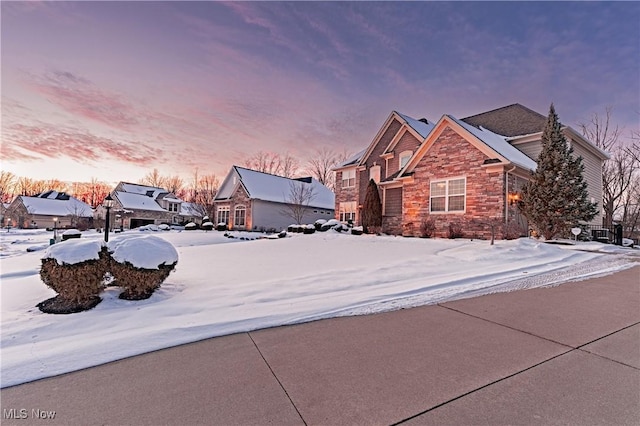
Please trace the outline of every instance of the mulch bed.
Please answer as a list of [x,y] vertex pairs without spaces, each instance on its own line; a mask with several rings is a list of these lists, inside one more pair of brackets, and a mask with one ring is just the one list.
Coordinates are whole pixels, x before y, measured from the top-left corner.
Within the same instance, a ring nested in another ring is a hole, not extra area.
[[85,301],[81,302],[70,301],[59,296],[58,295],[54,297],[41,302],[36,305],[37,308],[44,313],[57,314],[70,314],[90,310],[100,303],[102,300],[99,296],[95,296]]

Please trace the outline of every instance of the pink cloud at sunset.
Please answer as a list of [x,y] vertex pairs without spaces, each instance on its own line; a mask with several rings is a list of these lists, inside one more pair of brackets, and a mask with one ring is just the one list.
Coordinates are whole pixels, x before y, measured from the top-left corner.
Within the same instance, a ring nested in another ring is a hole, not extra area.
[[224,176],[233,164],[239,164],[258,151],[290,153],[305,163],[319,148],[356,152],[368,144],[392,110],[436,121],[444,113],[462,117],[518,102],[544,114],[553,101],[562,120],[573,126],[612,105],[616,122],[627,128],[637,128],[640,109],[640,50],[635,37],[640,16],[640,4],[632,2],[595,3],[499,2],[5,2],[1,3],[2,64],[2,170],[38,179],[136,181],[154,168],[188,179],[194,170]]

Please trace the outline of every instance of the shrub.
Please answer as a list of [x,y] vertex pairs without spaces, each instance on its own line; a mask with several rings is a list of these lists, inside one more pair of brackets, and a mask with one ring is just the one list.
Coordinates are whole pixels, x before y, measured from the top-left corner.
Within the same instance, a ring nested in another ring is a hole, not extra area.
[[453,222],[452,221],[449,225],[448,230],[448,238],[451,239],[460,238],[464,237],[464,233],[463,232],[462,227],[459,223]]
[[436,228],[434,220],[430,219],[426,220],[423,220],[420,225],[420,236],[423,238],[430,238],[434,236],[435,230]]
[[[208,231],[213,230],[214,226],[212,222],[208,221],[202,223],[201,228],[202,229],[206,231]],[[218,229],[220,225],[219,223],[217,228],[216,226],[216,229],[220,231],[221,229]],[[226,230],[226,224],[224,225],[225,229],[223,229],[221,230]]]
[[303,233],[306,234],[311,234],[315,233],[316,229],[314,225],[305,225],[307,226],[302,226]]
[[79,230],[75,229],[71,229],[64,231],[62,234],[62,240],[65,241],[69,239],[81,238],[81,233]]
[[223,222],[221,222],[216,225],[216,230],[219,231],[227,231],[228,229],[227,224]]
[[188,231],[197,229],[197,224],[192,222],[190,222],[185,225],[184,229]]
[[323,219],[319,219],[314,222],[314,226],[317,231],[320,231],[322,227],[327,221],[328,220]]
[[109,250],[111,254],[110,270],[116,282],[123,290],[119,297],[128,300],[142,300],[150,297],[175,268],[178,260],[178,255],[174,247],[168,242],[160,238],[152,236],[146,236],[113,241],[109,243]]
[[351,228],[351,234],[354,235],[361,235],[363,234],[363,230],[362,226],[358,226]]
[[[51,246],[44,255],[40,272],[41,279],[47,286],[59,294],[55,297],[41,302],[37,306],[42,312],[66,314],[91,309],[101,301],[99,294],[105,288],[104,277],[108,270],[109,260],[109,255],[106,248],[101,246],[101,242],[73,240]],[[82,253],[82,257],[77,257],[78,253]],[[69,257],[76,259],[64,258]]]

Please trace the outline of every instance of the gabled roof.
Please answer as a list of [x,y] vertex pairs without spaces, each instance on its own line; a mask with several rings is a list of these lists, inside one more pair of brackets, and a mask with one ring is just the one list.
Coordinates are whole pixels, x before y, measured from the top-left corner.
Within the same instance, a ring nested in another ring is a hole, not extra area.
[[124,209],[148,210],[165,212],[167,211],[160,206],[154,198],[142,194],[132,193],[121,191],[113,191],[112,196],[116,197]]
[[67,194],[61,193],[54,191],[49,191],[34,197],[22,196],[17,197],[22,203],[30,214],[53,216],[58,216],[77,215],[81,217],[90,217],[94,214],[91,206]]
[[131,209],[167,212],[167,210],[161,207],[158,201],[163,199],[172,202],[181,203],[181,200],[167,190],[163,188],[125,182],[121,182],[116,186],[116,190],[111,194],[117,198],[124,209]]
[[453,117],[454,116],[447,116],[471,133],[481,141],[507,160],[524,168],[534,171],[537,167],[537,163],[526,155],[521,151],[514,147],[507,141],[505,137],[495,133],[483,127],[477,128]]
[[430,123],[427,119],[423,118],[418,120],[396,111],[399,116],[424,139],[434,127],[435,123]]
[[538,133],[543,131],[547,117],[524,106],[517,103],[503,107],[461,119],[462,121],[478,128],[482,127],[489,130],[494,133],[508,137],[519,136]]
[[[335,198],[333,192],[314,178],[307,178],[311,183],[296,179],[291,179],[271,174],[248,169],[237,166],[233,166],[220,188],[215,200],[219,201],[231,197],[238,185],[242,185],[246,191],[249,198],[280,203],[287,203],[291,189],[291,185],[310,185],[313,189],[315,195],[308,206],[329,209],[335,209]],[[234,175],[237,178],[235,183],[233,179]]]
[[444,114],[436,124],[433,130],[414,154],[405,167],[401,172],[400,177],[405,176],[409,176],[420,160],[430,148],[446,127],[450,127],[464,138],[489,157],[490,160],[497,159],[495,162],[507,162],[512,163],[528,170],[533,170],[537,167],[536,163],[519,150],[509,144],[505,137],[494,133],[486,129],[480,129],[472,126],[450,115]]
[[357,165],[360,161],[367,149],[363,149],[346,160],[341,163],[340,163],[333,168],[334,170],[346,167],[353,166]]
[[373,151],[375,147],[391,124],[396,120],[402,125],[389,145],[385,148],[385,152],[388,152],[397,141],[400,133],[404,129],[411,132],[421,143],[433,128],[433,124],[424,119],[417,120],[394,110],[389,116],[361,157],[358,164],[360,165],[364,164]]
[[180,214],[186,216],[203,217],[202,208],[195,203],[187,202],[183,202],[180,207]]

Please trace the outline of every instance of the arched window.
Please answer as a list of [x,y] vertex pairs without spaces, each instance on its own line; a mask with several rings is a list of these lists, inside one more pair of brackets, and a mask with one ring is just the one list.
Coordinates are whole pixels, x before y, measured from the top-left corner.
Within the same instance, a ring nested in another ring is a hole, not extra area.
[[246,210],[245,206],[237,206],[235,207],[234,216],[234,227],[245,227],[246,215]]

